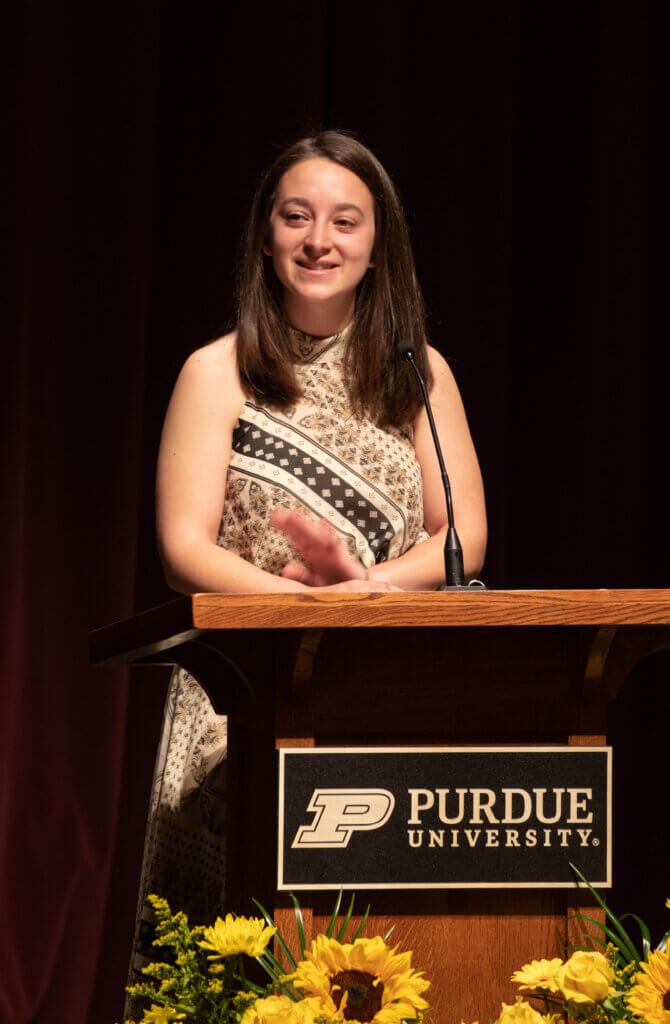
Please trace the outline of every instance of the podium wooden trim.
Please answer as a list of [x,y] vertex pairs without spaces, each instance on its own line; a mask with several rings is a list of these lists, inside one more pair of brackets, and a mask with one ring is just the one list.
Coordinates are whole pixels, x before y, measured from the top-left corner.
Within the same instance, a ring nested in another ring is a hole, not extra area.
[[[91,634],[91,659],[98,664],[178,664],[199,679],[219,711],[229,714],[229,819],[226,906],[241,913],[252,913],[251,895],[274,906],[278,920],[290,928],[290,903],[275,887],[276,799],[271,781],[276,775],[275,748],[295,746],[452,746],[530,743],[536,745],[575,744],[602,745],[606,740],[606,709],[641,656],[670,646],[670,590],[617,589],[351,594],[198,594],[176,600]],[[585,903],[583,891],[491,890],[366,893],[373,906],[369,935],[395,924],[404,948],[415,948],[415,962],[434,982],[429,994],[437,1021],[493,1018],[502,998],[511,1003],[516,992],[508,977],[527,960],[555,953],[569,934],[568,916]],[[300,894],[308,938],[325,927],[333,901],[330,893]]]

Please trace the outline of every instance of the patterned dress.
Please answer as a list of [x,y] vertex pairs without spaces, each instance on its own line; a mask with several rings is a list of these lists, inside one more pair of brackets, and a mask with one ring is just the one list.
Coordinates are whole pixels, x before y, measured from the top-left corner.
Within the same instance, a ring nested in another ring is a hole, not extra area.
[[[268,523],[273,508],[300,509],[315,519],[326,517],[339,532],[352,555],[366,566],[399,556],[427,535],[423,528],[422,477],[414,452],[411,427],[379,429],[369,418],[357,419],[351,411],[343,376],[344,333],[320,340],[293,330],[297,372],[304,393],[297,405],[281,412],[263,407],[254,401],[246,401],[235,428],[218,544],[276,575],[289,560],[299,560],[289,541]],[[140,968],[152,958],[153,914],[145,899],[151,891],[166,897],[173,909],[185,910],[191,921],[211,923],[221,913],[225,871],[226,718],[215,714],[203,689],[184,669],[175,669],[168,693],[152,791],[142,873],[135,946],[129,984],[141,980]],[[125,1015],[139,1012],[131,999]]]

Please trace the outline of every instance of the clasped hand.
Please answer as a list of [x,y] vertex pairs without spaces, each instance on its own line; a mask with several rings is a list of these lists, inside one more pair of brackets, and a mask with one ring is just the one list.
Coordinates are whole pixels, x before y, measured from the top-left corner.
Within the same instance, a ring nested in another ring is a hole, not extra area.
[[347,592],[396,591],[402,589],[379,580],[370,580],[364,566],[350,555],[340,536],[333,526],[325,519],[314,522],[297,510],[274,509],[271,518],[271,525],[282,532],[307,562],[306,566],[294,561],[287,563],[282,572],[283,577],[302,583],[307,586]]

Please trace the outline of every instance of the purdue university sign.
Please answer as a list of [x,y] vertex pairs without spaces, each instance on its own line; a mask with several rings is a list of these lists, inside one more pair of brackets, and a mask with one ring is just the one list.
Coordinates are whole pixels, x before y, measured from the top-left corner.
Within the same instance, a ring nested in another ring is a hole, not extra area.
[[282,749],[279,753],[278,889],[283,890],[451,888],[573,888],[572,861],[595,886],[611,886],[611,747],[478,747],[474,748],[326,748]]

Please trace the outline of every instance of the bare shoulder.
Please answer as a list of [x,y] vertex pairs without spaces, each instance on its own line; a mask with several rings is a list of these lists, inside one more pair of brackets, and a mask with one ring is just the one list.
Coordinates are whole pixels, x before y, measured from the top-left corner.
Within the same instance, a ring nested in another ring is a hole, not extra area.
[[428,362],[433,374],[433,385],[431,389],[431,399],[438,402],[443,399],[461,406],[461,400],[459,389],[453,373],[448,363],[436,349],[429,345],[427,349]]
[[196,379],[201,377],[206,380],[211,378],[213,373],[219,382],[222,377],[238,380],[236,353],[236,344],[237,332],[234,331],[209,343],[194,351],[186,360],[181,373]]
[[439,381],[443,384],[450,383],[454,386],[456,385],[455,379],[452,371],[449,365],[443,356],[432,346],[428,344],[427,349],[427,356],[429,365],[433,373],[436,383]]
[[236,332],[232,332],[196,350],[186,359],[176,383],[170,405],[171,411],[181,414],[180,418],[214,419],[234,422],[244,404],[245,396],[239,379],[236,356]]

